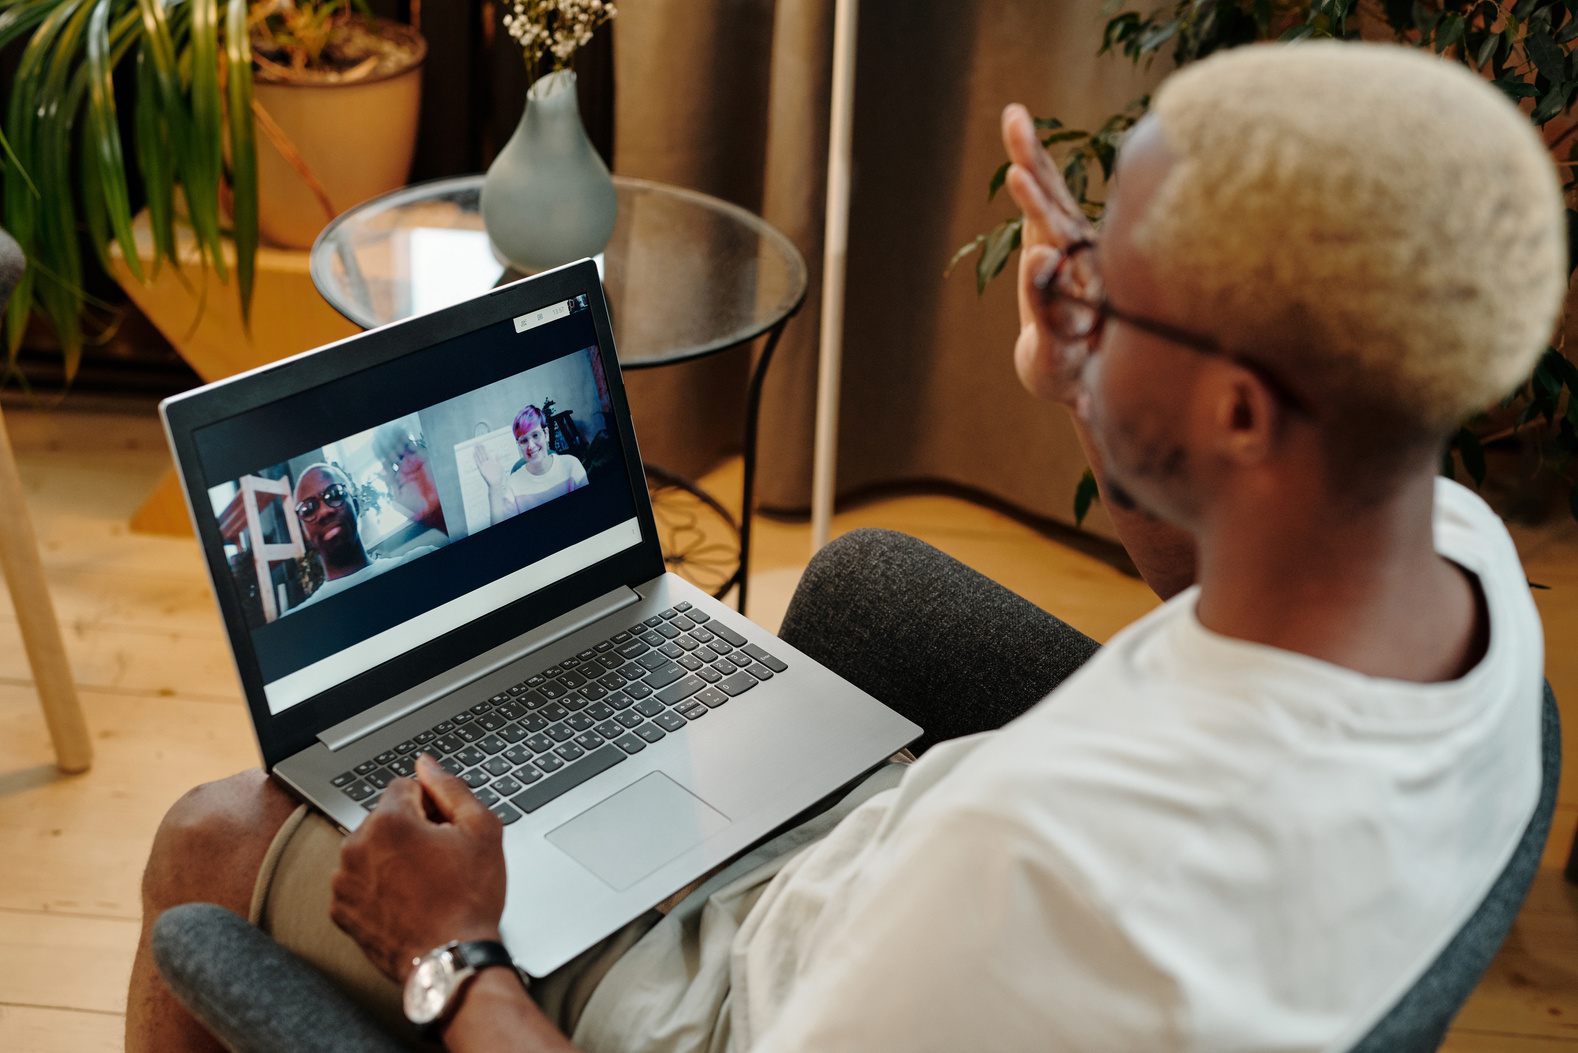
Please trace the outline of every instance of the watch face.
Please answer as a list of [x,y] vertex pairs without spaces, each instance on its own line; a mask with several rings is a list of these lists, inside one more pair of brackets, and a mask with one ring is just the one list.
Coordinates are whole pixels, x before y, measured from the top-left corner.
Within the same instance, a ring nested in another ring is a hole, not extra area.
[[454,983],[455,973],[447,948],[428,954],[421,959],[408,977],[404,988],[403,1007],[407,1019],[418,1025],[430,1023],[439,1018],[445,1008]]

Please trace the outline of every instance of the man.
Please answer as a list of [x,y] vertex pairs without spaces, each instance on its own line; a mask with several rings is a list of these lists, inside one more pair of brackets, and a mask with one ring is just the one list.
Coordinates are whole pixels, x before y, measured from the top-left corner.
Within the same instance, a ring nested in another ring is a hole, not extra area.
[[317,553],[324,569],[325,581],[305,600],[292,609],[293,613],[397,567],[408,559],[437,550],[432,546],[424,546],[397,557],[380,557],[368,554],[360,536],[358,518],[359,509],[350,478],[336,466],[319,462],[302,471],[295,487],[295,512],[300,523],[306,547]]
[[[1135,561],[1162,593],[1198,581],[1126,631],[1007,728],[936,744],[905,772],[886,768],[835,808],[714,877],[666,917],[588,954],[579,986],[551,978],[528,993],[505,968],[480,971],[447,1021],[442,1039],[453,1050],[549,1050],[590,1050],[1348,1049],[1399,999],[1481,901],[1529,821],[1539,787],[1540,628],[1510,541],[1493,514],[1464,488],[1434,478],[1442,443],[1460,418],[1524,376],[1547,337],[1565,286],[1563,208],[1551,163],[1525,117],[1473,75],[1412,50],[1358,45],[1304,44],[1230,51],[1174,75],[1124,147],[1100,238],[1076,209],[1022,107],[1004,113],[1010,188],[1026,215],[1016,367],[1031,391],[1071,407]],[[387,977],[404,981],[414,958],[451,939],[495,939],[504,890],[496,821],[455,781],[424,760],[415,782],[398,781],[344,848],[324,906]],[[866,649],[876,664],[959,685],[1035,661],[1004,631],[960,673],[945,634],[900,651],[848,624],[828,655]],[[883,605],[904,646],[932,616],[996,625],[1005,603],[939,612],[925,582]],[[967,691],[923,727],[992,726],[1000,690]],[[173,812],[188,859],[226,826],[220,808],[194,804]],[[210,796],[269,830],[289,807],[224,789]],[[234,852],[208,887],[245,906],[248,871]],[[179,898],[161,870],[180,853],[157,847],[150,868],[153,906]],[[153,985],[133,982],[132,1036],[159,1011]],[[840,591],[820,558],[807,574],[824,596]],[[864,549],[847,572],[897,561]],[[274,881],[257,882],[259,898],[285,906]]]

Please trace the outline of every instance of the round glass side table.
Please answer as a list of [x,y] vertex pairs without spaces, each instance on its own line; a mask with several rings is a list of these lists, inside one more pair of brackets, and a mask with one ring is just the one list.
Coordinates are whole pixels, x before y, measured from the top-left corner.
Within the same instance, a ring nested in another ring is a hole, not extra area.
[[[675,473],[645,465],[669,567],[720,597],[737,584],[739,610],[745,609],[754,489],[758,418],[763,381],[782,331],[806,298],[807,270],[803,258],[786,236],[749,211],[705,194],[653,182],[615,176],[620,216],[600,262],[619,361],[624,370],[671,365],[737,348],[765,336],[764,347],[750,378],[746,407],[742,512],[738,524],[714,498]],[[438,180],[403,188],[352,208],[326,226],[310,253],[313,283],[331,306],[357,325],[370,328],[448,306],[523,277],[494,256],[480,216],[481,175]],[[738,561],[716,549],[695,526],[698,501],[722,518],[738,537]]]

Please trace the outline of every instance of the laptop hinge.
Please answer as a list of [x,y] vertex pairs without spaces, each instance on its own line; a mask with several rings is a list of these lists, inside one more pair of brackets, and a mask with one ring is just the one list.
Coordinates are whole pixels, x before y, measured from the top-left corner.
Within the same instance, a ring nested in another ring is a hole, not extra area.
[[446,673],[393,697],[319,733],[316,737],[331,750],[339,750],[425,706],[487,675],[641,600],[640,596],[628,587],[621,587],[484,653]]

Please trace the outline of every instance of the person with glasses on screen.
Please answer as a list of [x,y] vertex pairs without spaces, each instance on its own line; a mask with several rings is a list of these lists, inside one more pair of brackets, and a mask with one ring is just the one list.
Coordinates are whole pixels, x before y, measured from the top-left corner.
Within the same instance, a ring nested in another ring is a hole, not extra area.
[[[1528,827],[1541,787],[1542,630],[1512,542],[1496,515],[1468,489],[1436,476],[1443,447],[1461,420],[1525,379],[1550,335],[1567,287],[1565,206],[1552,161],[1524,113],[1472,72],[1413,48],[1323,41],[1223,51],[1170,76],[1122,148],[1101,229],[1082,216],[1023,106],[1004,112],[1009,189],[1025,213],[1015,365],[1026,388],[1071,410],[1126,546],[1166,603],[1101,646],[910,538],[858,530],[813,559],[781,626],[783,637],[926,727],[918,762],[882,768],[835,807],[733,864],[662,917],[650,915],[527,990],[507,968],[485,968],[446,1006],[441,1037],[450,1050],[819,1051],[1351,1049],[1407,992],[1484,899]],[[149,865],[148,910],[221,892],[242,912],[256,895],[279,942],[332,969],[371,1006],[394,1006],[419,957],[450,940],[496,940],[506,887],[499,820],[427,757],[343,843],[329,829],[301,900],[246,881],[270,846],[224,847],[206,883],[163,876],[245,824],[275,829],[290,812],[252,777],[211,788],[171,814]],[[134,979],[128,1050],[185,1033]]]
[[423,546],[394,557],[381,557],[366,550],[359,530],[359,507],[350,478],[336,465],[320,462],[308,466],[298,478],[295,488],[295,513],[300,524],[305,546],[317,555],[323,568],[325,580],[308,598],[285,613],[291,613],[328,598],[401,565],[408,560],[436,550],[434,546]]

